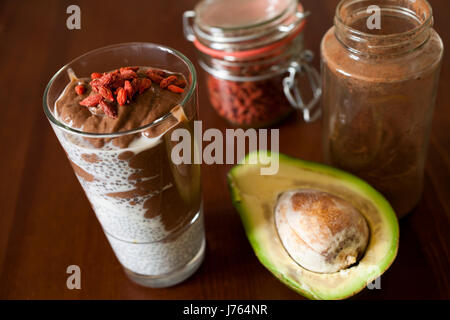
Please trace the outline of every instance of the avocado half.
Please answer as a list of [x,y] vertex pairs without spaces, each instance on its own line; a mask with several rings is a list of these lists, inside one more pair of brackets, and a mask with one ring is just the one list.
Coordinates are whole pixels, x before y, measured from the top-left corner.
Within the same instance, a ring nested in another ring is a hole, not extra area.
[[[268,165],[260,162],[259,151],[248,154],[238,165],[229,170],[228,179],[233,204],[240,214],[248,239],[261,263],[282,282],[300,294],[310,299],[321,299],[332,300],[345,299],[358,293],[387,270],[396,257],[399,239],[399,227],[397,218],[391,206],[383,196],[364,181],[346,172],[321,164],[303,161],[279,153],[279,172],[274,175],[260,175],[260,169]],[[326,192],[346,200],[364,216],[370,229],[370,239],[364,254],[357,264],[339,272],[326,274],[312,272],[302,267],[292,259],[282,244],[275,225],[274,210],[278,196],[283,192],[296,189],[312,189]]]

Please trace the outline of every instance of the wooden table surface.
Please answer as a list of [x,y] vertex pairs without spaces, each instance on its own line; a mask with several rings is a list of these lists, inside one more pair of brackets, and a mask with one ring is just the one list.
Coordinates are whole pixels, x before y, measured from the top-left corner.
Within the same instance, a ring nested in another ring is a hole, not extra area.
[[[173,47],[183,52],[196,62],[194,46],[182,36],[181,14],[195,6],[196,0],[106,1],[74,1],[2,0],[0,4],[0,82],[0,149],[3,154],[0,167],[0,298],[7,299],[298,299],[302,298],[275,279],[257,260],[246,238],[238,215],[231,203],[226,182],[229,166],[203,166],[203,190],[207,245],[205,261],[197,273],[184,283],[169,289],[149,289],[138,286],[127,279],[114,255],[90,206],[42,110],[43,91],[51,76],[64,64],[83,53],[109,44],[137,41],[160,43]],[[449,299],[450,292],[450,58],[446,55],[441,78],[430,146],[423,199],[413,214],[401,221],[400,249],[397,259],[382,279],[382,290],[365,290],[356,299]],[[281,126],[281,152],[308,160],[321,161],[321,123],[308,125],[293,117]],[[302,0],[304,6],[312,12],[306,31],[306,45],[318,55],[321,37],[331,25],[337,0]],[[203,74],[196,63],[200,75],[199,94],[200,116],[206,128],[215,127],[224,130],[227,124],[217,116],[209,104]],[[435,13],[436,27],[446,45],[450,47],[450,2],[445,0],[431,0]],[[81,7],[82,30],[71,31],[66,28],[66,7],[75,2]],[[80,265],[82,274],[82,290],[67,290],[66,285],[66,267],[73,264]],[[316,56],[315,65],[320,66]]]

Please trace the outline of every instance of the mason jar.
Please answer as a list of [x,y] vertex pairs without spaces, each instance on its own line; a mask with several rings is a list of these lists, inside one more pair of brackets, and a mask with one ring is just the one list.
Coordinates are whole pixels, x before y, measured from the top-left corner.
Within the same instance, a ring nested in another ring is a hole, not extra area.
[[443,52],[442,40],[433,28],[432,8],[426,0],[407,1],[403,0],[342,0],[337,8],[333,26],[324,36],[321,44],[323,96],[323,142],[325,159],[330,163],[353,173],[366,180],[387,197],[399,217],[406,215],[417,205],[423,189],[424,169]]
[[[264,127],[273,125],[284,119],[296,108],[308,123],[320,117],[320,110],[313,109],[321,94],[320,75],[311,65],[312,53],[304,49],[303,37],[307,14],[298,0],[249,0],[245,1],[235,0],[204,0],[197,5],[194,11],[184,12],[184,29],[186,38],[194,43],[198,51],[200,65],[206,71],[208,91],[211,103],[219,115],[234,125],[244,127]],[[310,102],[305,102],[306,95]]]

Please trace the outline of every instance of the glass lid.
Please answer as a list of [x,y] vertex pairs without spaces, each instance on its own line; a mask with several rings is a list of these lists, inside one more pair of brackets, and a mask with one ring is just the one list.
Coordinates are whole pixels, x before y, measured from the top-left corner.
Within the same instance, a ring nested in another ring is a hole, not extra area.
[[203,29],[220,29],[225,30],[253,28],[263,24],[266,24],[278,19],[285,14],[292,5],[295,0],[203,0],[196,8],[196,23]]

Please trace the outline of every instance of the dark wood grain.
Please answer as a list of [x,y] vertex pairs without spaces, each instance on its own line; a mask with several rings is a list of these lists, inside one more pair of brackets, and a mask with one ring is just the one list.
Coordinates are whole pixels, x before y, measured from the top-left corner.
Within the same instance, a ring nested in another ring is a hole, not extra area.
[[[37,1],[2,0],[0,4],[0,111],[0,142],[2,157],[0,168],[0,298],[9,299],[295,299],[302,298],[277,281],[257,260],[246,238],[237,213],[231,205],[225,178],[230,166],[203,166],[203,189],[207,244],[206,259],[199,271],[185,283],[169,289],[147,289],[134,284],[127,279],[114,255],[64,154],[42,111],[42,96],[45,86],[53,74],[68,61],[92,49],[115,43],[137,41],[161,43],[178,49],[195,61],[195,49],[182,36],[181,13],[195,6],[196,0],[134,1]],[[431,140],[424,196],[416,211],[401,222],[401,240],[398,258],[382,279],[382,290],[364,291],[356,299],[448,299],[450,295],[450,117],[450,58],[446,55],[441,78]],[[281,127],[281,151],[290,155],[321,162],[321,123],[307,125],[293,117]],[[306,28],[307,47],[318,53],[321,36],[331,25],[337,0],[303,0],[304,6],[313,13]],[[436,28],[443,38],[445,45],[450,45],[450,2],[445,0],[430,0],[435,10]],[[213,112],[207,97],[202,73],[199,89],[200,115],[205,128],[214,127],[224,130],[227,124]],[[78,3],[82,10],[82,30],[69,32],[65,25],[67,5]],[[82,272],[82,290],[66,289],[66,267],[72,264],[80,265]],[[317,56],[314,65],[320,65]]]

